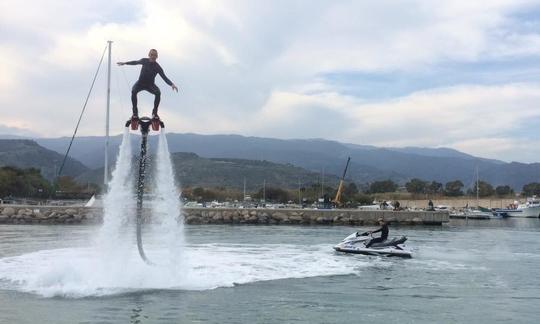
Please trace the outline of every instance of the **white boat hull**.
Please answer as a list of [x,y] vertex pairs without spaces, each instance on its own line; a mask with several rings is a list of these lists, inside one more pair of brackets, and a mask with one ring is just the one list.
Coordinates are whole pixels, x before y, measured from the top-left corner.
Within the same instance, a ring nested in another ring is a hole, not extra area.
[[532,218],[536,218],[540,217],[540,206],[536,206],[534,207],[529,207],[521,209],[509,210],[504,210],[503,213],[507,215],[505,216],[512,217],[517,217]]

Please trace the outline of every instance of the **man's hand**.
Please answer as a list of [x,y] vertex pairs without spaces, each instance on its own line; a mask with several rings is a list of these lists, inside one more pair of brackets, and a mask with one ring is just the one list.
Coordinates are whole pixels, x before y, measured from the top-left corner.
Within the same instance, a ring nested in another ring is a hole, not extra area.
[[174,83],[172,86],[171,86],[174,91],[178,92],[178,89]]
[[126,64],[123,62],[117,62],[117,65],[121,66]]

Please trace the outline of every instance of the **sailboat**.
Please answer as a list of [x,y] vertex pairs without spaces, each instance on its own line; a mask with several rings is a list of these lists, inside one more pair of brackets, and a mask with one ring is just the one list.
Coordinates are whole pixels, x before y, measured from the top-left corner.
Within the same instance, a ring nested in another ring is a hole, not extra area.
[[478,219],[489,219],[498,217],[493,213],[493,211],[487,208],[481,207],[479,203],[479,176],[478,167],[476,167],[476,199],[477,203],[475,208],[467,206],[463,209],[463,211],[458,213],[452,214],[453,218]]

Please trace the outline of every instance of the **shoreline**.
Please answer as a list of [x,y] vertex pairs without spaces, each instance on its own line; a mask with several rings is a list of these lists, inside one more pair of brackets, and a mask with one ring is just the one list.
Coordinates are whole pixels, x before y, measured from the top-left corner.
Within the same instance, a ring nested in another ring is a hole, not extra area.
[[[380,216],[392,224],[413,225],[440,225],[449,222],[449,211],[403,211],[340,209],[276,209],[254,208],[198,208],[182,208],[184,224],[245,224],[280,225],[375,225]],[[103,209],[96,207],[46,206],[2,205],[0,209],[0,224],[43,224],[47,225],[66,224],[100,224],[103,220]],[[151,222],[151,211],[148,207],[143,210],[143,222]]]

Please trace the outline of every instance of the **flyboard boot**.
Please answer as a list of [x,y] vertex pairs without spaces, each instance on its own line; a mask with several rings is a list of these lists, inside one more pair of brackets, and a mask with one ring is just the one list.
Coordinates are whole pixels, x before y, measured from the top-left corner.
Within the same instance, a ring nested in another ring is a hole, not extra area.
[[133,115],[130,122],[131,128],[133,130],[137,130],[139,125],[139,117],[137,115]]
[[151,124],[153,132],[154,131],[159,131],[160,126],[161,122],[159,116],[158,117],[157,112],[153,112],[152,117]]

